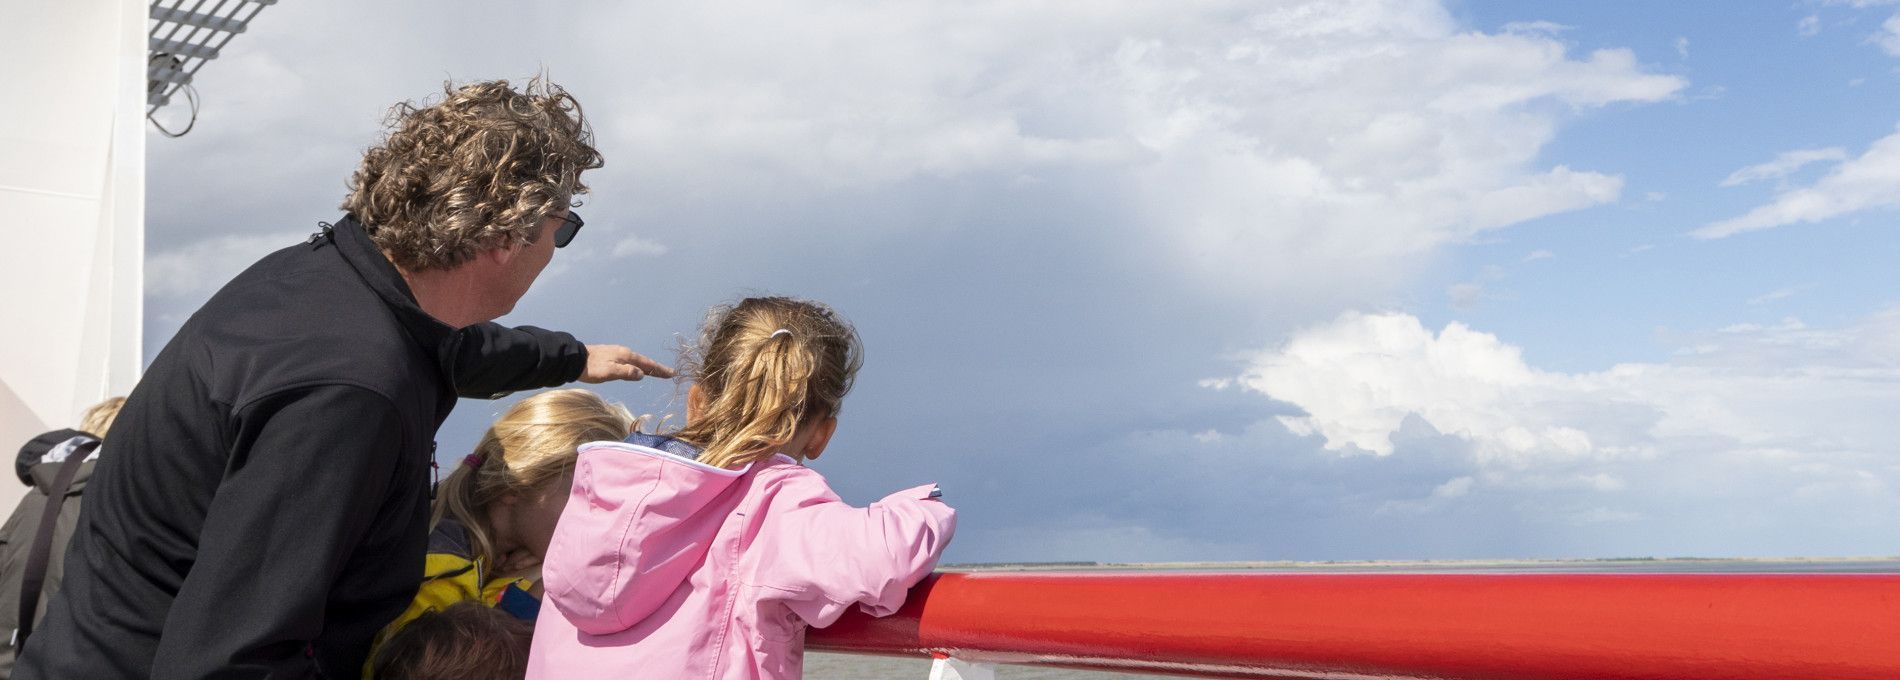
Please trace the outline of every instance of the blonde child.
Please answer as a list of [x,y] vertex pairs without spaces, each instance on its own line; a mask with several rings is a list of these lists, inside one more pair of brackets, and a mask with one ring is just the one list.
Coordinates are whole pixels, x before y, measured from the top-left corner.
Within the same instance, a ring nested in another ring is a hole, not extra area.
[[468,600],[502,609],[524,621],[533,622],[538,609],[539,584],[522,576],[531,574],[542,559],[571,485],[578,445],[586,442],[627,437],[638,423],[626,409],[584,389],[569,389],[544,392],[518,402],[494,422],[474,449],[438,487],[432,511],[432,528],[421,587],[408,609],[378,635],[377,647],[422,615]]
[[837,427],[839,409],[859,366],[859,349],[853,329],[825,305],[786,298],[752,298],[712,312],[691,364],[686,426],[669,437],[634,433],[625,441],[583,445],[569,501],[542,566],[548,606],[541,609],[529,663],[528,678],[626,677],[801,678],[804,630],[828,625],[855,605],[882,616],[899,608],[909,588],[929,573],[954,531],[954,513],[930,484],[895,493],[864,509],[848,506],[804,462],[821,456]]

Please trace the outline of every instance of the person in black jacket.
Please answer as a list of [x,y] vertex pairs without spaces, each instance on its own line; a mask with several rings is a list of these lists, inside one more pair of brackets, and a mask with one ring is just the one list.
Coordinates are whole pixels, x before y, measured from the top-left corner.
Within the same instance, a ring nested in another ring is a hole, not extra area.
[[559,87],[537,81],[520,91],[499,80],[447,90],[439,104],[398,106],[385,141],[367,151],[350,184],[345,217],[302,244],[270,254],[233,279],[187,321],[151,364],[110,431],[111,449],[99,458],[66,565],[65,582],[39,628],[22,646],[16,678],[354,678],[363,667],[369,642],[413,597],[424,566],[435,432],[460,395],[481,397],[572,382],[671,376],[671,370],[618,345],[584,346],[568,334],[488,323],[507,312],[582,223],[568,207],[585,188],[579,174],[601,164],[577,102]]
[[[22,446],[16,458],[16,473],[30,488],[0,530],[0,627],[10,641],[23,631],[29,632],[43,616],[51,594],[58,592],[62,580],[65,549],[77,524],[84,490],[96,461],[100,434],[106,432],[126,399],[112,396],[83,412],[79,429],[62,429],[40,434]],[[0,680],[10,678],[15,656],[12,644],[0,648]]]

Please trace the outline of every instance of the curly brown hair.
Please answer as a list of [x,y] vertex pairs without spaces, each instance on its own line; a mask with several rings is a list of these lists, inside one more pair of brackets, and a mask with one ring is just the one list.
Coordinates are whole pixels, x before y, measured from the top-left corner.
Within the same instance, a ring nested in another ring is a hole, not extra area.
[[519,92],[502,79],[457,86],[445,82],[443,99],[433,104],[401,103],[391,109],[386,139],[366,151],[361,164],[348,183],[350,193],[341,207],[355,217],[394,264],[407,271],[449,269],[468,261],[480,252],[532,242],[544,217],[558,213],[589,188],[579,179],[582,172],[603,165],[578,101],[561,87],[536,76]]

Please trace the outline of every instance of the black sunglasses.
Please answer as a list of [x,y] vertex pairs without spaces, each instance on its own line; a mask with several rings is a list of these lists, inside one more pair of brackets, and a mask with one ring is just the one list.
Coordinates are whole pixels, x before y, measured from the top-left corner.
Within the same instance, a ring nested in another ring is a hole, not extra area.
[[570,210],[566,215],[563,222],[554,235],[554,247],[559,248],[564,248],[571,242],[584,225],[584,221],[577,212]]

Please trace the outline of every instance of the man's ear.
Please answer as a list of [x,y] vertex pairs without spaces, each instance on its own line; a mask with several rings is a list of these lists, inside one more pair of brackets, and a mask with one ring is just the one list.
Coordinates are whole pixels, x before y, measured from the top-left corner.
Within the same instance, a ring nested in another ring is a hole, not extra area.
[[686,415],[688,423],[698,420],[705,408],[705,396],[698,383],[694,383],[689,386],[687,394]]
[[505,266],[509,264],[516,255],[527,246],[524,244],[518,244],[511,246],[491,249],[483,252],[482,256],[488,258],[495,264],[501,266]]
[[803,450],[799,452],[799,457],[805,460],[815,460],[822,455],[837,427],[837,417],[829,417],[812,424],[813,430]]

